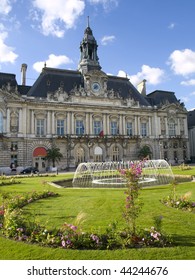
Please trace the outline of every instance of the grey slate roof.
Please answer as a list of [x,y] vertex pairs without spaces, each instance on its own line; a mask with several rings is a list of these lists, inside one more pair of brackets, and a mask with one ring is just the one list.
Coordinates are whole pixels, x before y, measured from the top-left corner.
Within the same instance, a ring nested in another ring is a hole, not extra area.
[[153,106],[160,106],[167,103],[177,103],[178,101],[176,97],[174,92],[168,91],[157,90],[147,95],[147,101]]
[[50,92],[54,92],[61,86],[68,93],[76,86],[80,86],[78,85],[84,86],[83,80],[80,72],[78,71],[65,70],[50,68],[45,67],[40,75],[34,84],[31,88],[27,95],[30,96],[45,98],[47,97],[47,93]]
[[22,85],[18,85],[18,92],[22,95],[27,95],[29,91],[31,88],[31,86]]
[[5,73],[0,73],[0,87],[1,89],[3,85],[4,86],[8,85],[9,82],[10,84],[10,86],[15,86],[17,85],[16,76],[15,74]]
[[143,95],[141,95],[138,91],[130,82],[127,78],[124,78],[116,76],[107,76],[109,77],[108,82],[108,91],[109,89],[113,89],[118,92],[119,92],[120,96],[125,99],[128,98],[132,98],[136,101],[140,101],[139,102],[141,106],[150,106],[150,105]]
[[9,84],[12,88],[13,88],[17,87],[18,91],[21,95],[26,95],[30,89],[32,87],[30,86],[22,85],[18,85],[16,80],[16,76],[15,74],[5,73],[0,72],[0,88],[5,87]]
[[[45,67],[39,77],[35,83],[28,92],[27,96],[32,96],[42,98],[46,98],[48,92],[55,92],[61,85],[68,94],[75,87],[80,87],[78,86],[84,87],[84,79],[82,75],[79,71],[65,70],[50,68]],[[129,81],[127,78],[123,78],[114,76],[108,76],[108,80],[107,89],[109,90],[113,89],[114,91],[119,93],[120,96],[124,99],[128,98],[132,98],[140,103],[141,106],[151,106],[147,101],[137,90]]]

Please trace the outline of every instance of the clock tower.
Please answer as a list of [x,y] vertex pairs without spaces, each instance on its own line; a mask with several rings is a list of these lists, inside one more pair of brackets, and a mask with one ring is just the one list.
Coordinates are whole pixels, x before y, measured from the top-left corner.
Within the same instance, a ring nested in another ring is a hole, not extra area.
[[83,39],[80,44],[80,60],[78,69],[83,75],[87,73],[88,71],[93,70],[101,70],[101,67],[99,63],[99,59],[97,55],[97,48],[98,46],[96,41],[93,35],[93,33],[89,25],[89,16],[88,18],[88,22],[87,27],[84,32],[84,36]]

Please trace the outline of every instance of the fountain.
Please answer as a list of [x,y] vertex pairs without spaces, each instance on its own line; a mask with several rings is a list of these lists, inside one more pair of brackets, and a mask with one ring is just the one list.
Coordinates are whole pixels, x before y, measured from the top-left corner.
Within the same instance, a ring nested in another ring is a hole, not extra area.
[[[73,187],[90,188],[105,187],[103,188],[125,187],[127,182],[124,177],[120,174],[119,169],[129,169],[134,161],[122,161],[120,162],[94,162],[80,163],[77,168],[75,172],[72,184],[73,184]],[[142,171],[142,175],[139,182],[142,186],[161,185],[170,183],[174,178],[171,168],[167,162],[167,161],[159,159],[160,160],[148,160],[143,163]]]

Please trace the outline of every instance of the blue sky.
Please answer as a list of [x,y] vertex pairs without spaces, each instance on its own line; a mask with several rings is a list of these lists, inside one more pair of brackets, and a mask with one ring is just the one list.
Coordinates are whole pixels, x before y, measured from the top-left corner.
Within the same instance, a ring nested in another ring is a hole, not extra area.
[[99,61],[103,71],[109,74],[123,76],[127,75],[135,86],[143,79],[147,79],[147,93],[157,90],[166,90],[175,92],[177,98],[184,102],[187,110],[195,109],[195,40],[194,36],[195,24],[195,0],[189,0],[63,0],[0,0],[0,72],[15,73],[19,85],[21,81],[21,75],[20,71],[22,62],[27,64],[27,85],[32,85],[38,76],[45,62],[48,67],[54,67],[64,69],[77,69],[80,57],[79,45],[83,37],[84,31],[87,25],[87,16],[89,16],[90,26],[98,43],[98,51]]

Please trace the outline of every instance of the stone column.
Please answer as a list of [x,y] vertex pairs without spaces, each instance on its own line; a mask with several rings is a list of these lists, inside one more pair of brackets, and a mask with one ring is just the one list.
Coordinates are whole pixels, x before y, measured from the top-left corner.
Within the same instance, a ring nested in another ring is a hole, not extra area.
[[165,126],[166,132],[166,136],[169,136],[168,124],[167,117],[165,117]]
[[122,116],[123,130],[123,135],[126,135],[127,134],[126,125],[126,116]]
[[135,116],[135,135],[140,135],[140,129],[139,131],[140,127],[140,121],[138,116]]
[[51,134],[51,116],[50,111],[47,111],[47,115],[46,128],[46,133],[47,135]]
[[89,132],[90,134],[94,134],[93,123],[93,115],[91,112],[89,118],[91,119],[89,120],[90,124],[90,128]]
[[176,135],[180,135],[180,118],[178,118],[177,121],[176,134]]
[[86,113],[85,123],[86,121],[85,130],[85,134],[91,134],[91,118],[90,113]]
[[120,115],[119,118],[119,134],[121,134],[122,136],[123,132],[123,126],[122,115]]
[[148,136],[151,136],[151,117],[149,115],[148,126]]
[[6,132],[9,133],[10,133],[10,110],[8,107],[7,112],[7,119]]
[[51,131],[52,135],[55,135],[56,134],[55,127],[55,113],[56,112],[52,111],[51,120]]
[[103,114],[103,127],[104,135],[108,134],[107,131],[107,127],[106,114]]
[[71,134],[76,134],[75,129],[75,117],[73,112],[71,112]]
[[106,116],[107,130],[107,134],[110,135],[111,134],[110,131],[110,116],[108,113]]
[[31,129],[30,134],[35,134],[35,125],[34,121],[35,121],[34,115],[34,111],[32,108],[31,113]]
[[72,113],[68,112],[67,113],[66,126],[66,132],[67,134],[71,134],[70,127],[70,116],[71,118],[70,114]]
[[19,120],[18,129],[18,133],[23,133],[23,119],[25,122],[26,119],[22,117],[22,110],[20,107],[19,112]]

